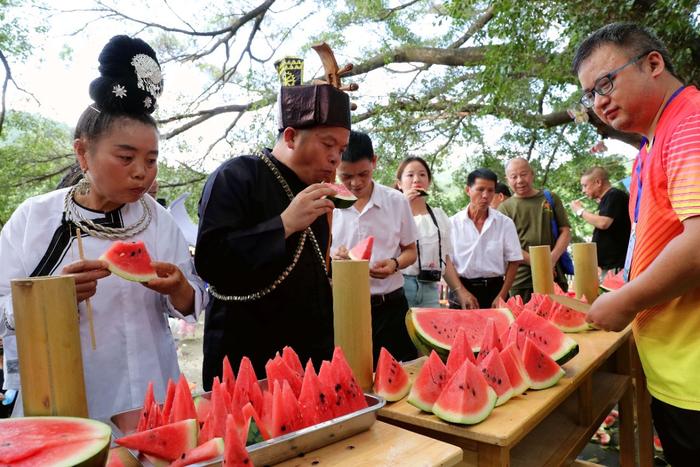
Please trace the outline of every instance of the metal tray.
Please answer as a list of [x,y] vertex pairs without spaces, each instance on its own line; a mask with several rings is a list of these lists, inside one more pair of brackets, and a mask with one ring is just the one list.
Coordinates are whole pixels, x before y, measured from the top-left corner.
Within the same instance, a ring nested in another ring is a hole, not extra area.
[[[271,465],[307,453],[369,429],[376,420],[377,416],[377,411],[385,405],[385,400],[381,397],[369,394],[364,395],[369,407],[352,413],[275,438],[248,446],[247,450],[254,465],[259,466]],[[141,409],[139,408],[115,414],[109,420],[115,439],[135,431],[138,421]],[[129,451],[144,466],[150,467],[154,465],[136,451]],[[193,465],[200,466],[220,466],[222,462],[222,456],[211,461]],[[201,395],[208,399],[211,393],[207,392]]]

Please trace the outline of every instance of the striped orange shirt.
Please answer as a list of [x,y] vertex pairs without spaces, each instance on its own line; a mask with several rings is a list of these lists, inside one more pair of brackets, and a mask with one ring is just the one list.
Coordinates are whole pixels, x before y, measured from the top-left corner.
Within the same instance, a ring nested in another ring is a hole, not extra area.
[[[639,177],[643,182],[636,231],[636,239],[630,273],[631,280],[648,268],[669,242],[683,231],[683,220],[700,215],[700,92],[694,87],[687,87],[668,104],[658,122],[651,150],[643,146],[633,167],[630,188],[630,216],[634,219],[635,202],[637,198]],[[650,393],[658,399],[675,406],[692,410],[700,410],[700,286],[671,301],[643,311],[638,314],[633,325],[641,360],[646,374]]]

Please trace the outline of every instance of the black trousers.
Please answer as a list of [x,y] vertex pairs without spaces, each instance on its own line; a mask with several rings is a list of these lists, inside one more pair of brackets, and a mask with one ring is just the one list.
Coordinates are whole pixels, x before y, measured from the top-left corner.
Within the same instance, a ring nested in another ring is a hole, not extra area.
[[417,351],[408,334],[405,324],[405,316],[409,307],[402,287],[385,295],[375,295],[371,296],[372,330],[374,365],[377,364],[381,347],[385,347],[398,361],[409,361],[418,357]]
[[[464,288],[476,297],[480,308],[491,308],[494,300],[502,288],[504,281],[503,277],[468,279],[461,277],[459,278]],[[455,295],[450,291],[450,308],[459,309],[460,307]]]
[[653,422],[662,444],[664,457],[667,462],[674,467],[695,466],[700,465],[700,411],[689,410],[676,407],[652,397],[651,409]]

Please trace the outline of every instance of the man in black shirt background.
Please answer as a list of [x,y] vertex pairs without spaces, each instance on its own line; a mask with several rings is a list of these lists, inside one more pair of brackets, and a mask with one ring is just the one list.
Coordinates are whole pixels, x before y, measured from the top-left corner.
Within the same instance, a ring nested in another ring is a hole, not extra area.
[[626,253],[631,226],[628,208],[629,202],[629,195],[625,192],[611,186],[607,172],[603,167],[596,166],[586,170],[582,175],[580,180],[582,191],[587,197],[599,203],[599,210],[598,214],[586,211],[578,199],[570,203],[571,208],[576,214],[594,227],[592,241],[597,244],[598,266],[602,269],[601,278],[611,269],[615,274],[624,267]]

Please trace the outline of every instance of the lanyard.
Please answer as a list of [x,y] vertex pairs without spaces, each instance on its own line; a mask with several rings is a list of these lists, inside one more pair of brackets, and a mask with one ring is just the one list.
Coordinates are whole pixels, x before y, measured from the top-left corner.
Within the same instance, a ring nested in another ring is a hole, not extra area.
[[[642,170],[644,159],[642,156],[642,151],[648,140],[644,137],[640,147],[640,152],[638,157],[639,161],[635,170],[637,177],[637,190],[635,202],[634,219],[635,225],[638,221],[641,199],[643,185],[642,180]],[[671,102],[686,86],[682,86],[674,92],[664,106],[661,112],[663,114],[666,108]],[[648,152],[649,156],[651,152],[650,149]]]

